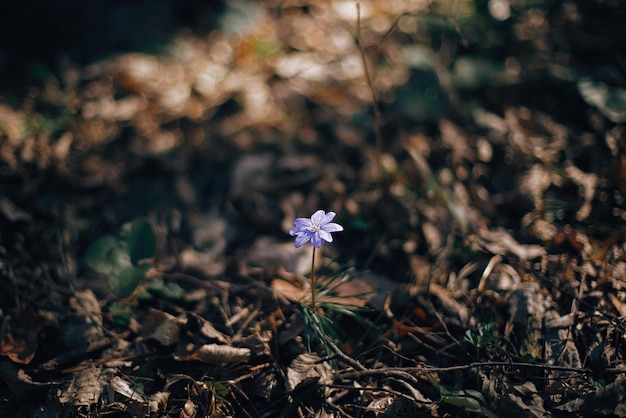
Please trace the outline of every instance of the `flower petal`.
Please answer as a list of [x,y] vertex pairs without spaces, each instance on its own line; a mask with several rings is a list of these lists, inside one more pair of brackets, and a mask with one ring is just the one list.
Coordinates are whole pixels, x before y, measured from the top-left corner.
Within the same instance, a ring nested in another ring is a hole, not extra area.
[[310,240],[311,240],[313,234],[309,233],[300,233],[302,234],[298,234],[295,240],[295,247],[298,248],[300,247]]
[[325,211],[321,210],[317,210],[311,217],[310,220],[313,225],[321,225],[325,219],[326,217]]
[[331,211],[325,214],[324,218],[320,223],[319,225],[325,225],[331,222],[336,215],[336,213]]
[[312,234],[311,241],[314,247],[316,248],[320,248],[322,244],[322,240],[319,232],[322,232],[320,231],[319,231]]
[[322,240],[328,242],[332,242],[333,240],[332,235],[327,231],[323,229],[320,229],[318,232],[319,235]]
[[311,226],[312,226],[311,219],[307,218],[296,218],[294,222],[295,229],[300,229],[307,228]]
[[322,226],[321,229],[327,232],[336,232],[343,231],[343,227],[340,225],[336,223],[329,223],[327,224]]
[[288,231],[291,236],[296,236],[295,241],[296,248],[300,247],[310,240],[315,248],[320,248],[325,242],[334,242],[331,233],[336,232],[343,231],[343,227],[336,223],[330,222],[335,218],[336,213],[331,211],[327,212],[320,209],[315,212],[310,218],[296,218],[294,221],[294,227]]

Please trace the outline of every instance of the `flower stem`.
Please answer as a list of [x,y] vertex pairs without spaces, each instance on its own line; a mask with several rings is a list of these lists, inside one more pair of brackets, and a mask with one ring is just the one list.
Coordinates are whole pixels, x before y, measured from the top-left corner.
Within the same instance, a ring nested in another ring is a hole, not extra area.
[[312,259],[311,264],[310,282],[311,292],[311,306],[314,313],[316,309],[315,294],[315,259],[316,247],[313,247]]

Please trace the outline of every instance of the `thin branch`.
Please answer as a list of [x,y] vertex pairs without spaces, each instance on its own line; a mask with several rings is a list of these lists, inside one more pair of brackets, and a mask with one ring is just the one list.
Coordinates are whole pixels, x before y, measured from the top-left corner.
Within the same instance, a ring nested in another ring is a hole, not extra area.
[[397,17],[390,27],[381,37],[380,41],[377,46],[378,47],[394,32],[400,21],[400,20],[406,16],[411,16],[411,13],[407,12],[404,12],[398,16]]
[[337,358],[341,360],[349,366],[358,371],[364,371],[368,369],[356,360],[343,353],[331,339],[325,336],[323,336],[326,343],[331,349],[334,353],[333,357]]
[[534,364],[518,362],[502,362],[476,362],[463,365],[444,367],[387,367],[375,369],[343,371],[338,372],[335,376],[335,379],[344,379],[371,376],[392,376],[406,379],[407,374],[411,376],[410,382],[414,379],[414,376],[419,376],[434,373],[438,373],[465,370],[477,368],[502,367],[515,367],[567,372],[588,374],[593,372],[585,368],[577,368],[562,366],[557,366],[542,364]]
[[357,20],[356,37],[355,41],[358,47],[360,52],[367,84],[371,92],[374,115],[374,129],[376,144],[377,159],[380,166],[382,162],[381,158],[382,152],[381,117],[376,91],[373,85],[364,48],[361,41],[361,24],[360,3],[356,3],[357,11]]

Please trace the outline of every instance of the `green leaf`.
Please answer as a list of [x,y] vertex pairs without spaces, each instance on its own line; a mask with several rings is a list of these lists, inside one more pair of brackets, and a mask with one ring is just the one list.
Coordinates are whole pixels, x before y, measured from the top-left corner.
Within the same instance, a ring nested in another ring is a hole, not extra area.
[[120,266],[130,266],[131,262],[127,248],[127,244],[111,236],[106,236],[94,242],[88,249],[84,259],[87,266],[98,273],[105,275],[109,275],[120,268]]
[[108,314],[112,317],[113,322],[118,325],[126,327],[130,324],[132,316],[132,310],[128,305],[114,302],[109,305],[107,310]]
[[464,340],[468,342],[472,345],[477,348],[479,343],[478,338],[478,336],[473,330],[469,329],[465,331]]
[[177,300],[182,300],[186,294],[186,290],[176,283],[165,283],[162,281],[155,281],[150,284],[147,290],[150,294],[146,297],[151,297],[151,294],[160,294],[167,298]]
[[141,218],[134,221],[127,223],[122,227],[121,234],[122,240],[126,243],[132,264],[135,265],[141,260],[154,257],[156,252],[157,238],[151,223],[146,218]]
[[139,261],[154,257],[156,250],[157,239],[153,228],[148,220],[142,218],[125,224],[120,231],[120,238],[106,236],[93,243],[88,249],[85,256],[85,264],[98,273],[107,276],[110,289],[117,295],[121,297],[127,297],[132,293],[144,277],[151,265],[145,264],[139,265]]
[[117,295],[121,297],[129,297],[143,279],[150,266],[149,265],[135,266],[129,265],[124,267],[121,267],[110,275],[108,280],[110,289]]
[[217,382],[216,382],[214,383],[213,384],[213,390],[214,388],[216,394],[224,398],[228,396],[230,392],[228,388],[221,383]]
[[442,401],[447,404],[455,406],[463,409],[467,412],[471,412],[490,418],[497,418],[497,415],[493,414],[490,410],[485,407],[486,403],[481,393],[474,390],[466,389],[447,391],[442,388]]

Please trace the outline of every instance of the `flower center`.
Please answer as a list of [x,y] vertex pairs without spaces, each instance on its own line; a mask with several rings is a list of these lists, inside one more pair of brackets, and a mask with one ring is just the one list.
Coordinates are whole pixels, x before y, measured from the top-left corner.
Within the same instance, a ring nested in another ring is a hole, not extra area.
[[320,226],[318,225],[312,225],[308,227],[308,230],[311,232],[316,232],[320,230]]

